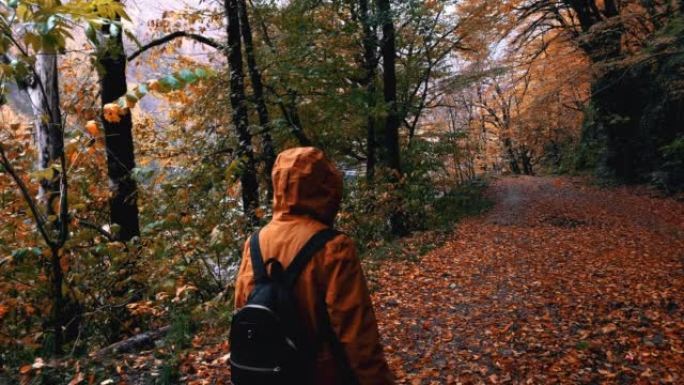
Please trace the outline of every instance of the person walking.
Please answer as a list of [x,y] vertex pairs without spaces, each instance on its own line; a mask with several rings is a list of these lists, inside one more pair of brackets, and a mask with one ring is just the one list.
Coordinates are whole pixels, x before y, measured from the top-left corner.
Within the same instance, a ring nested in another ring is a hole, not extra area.
[[235,286],[235,315],[232,322],[231,339],[232,380],[237,385],[265,384],[364,385],[394,385],[394,378],[385,359],[370,295],[354,243],[349,237],[331,229],[342,199],[343,179],[341,174],[321,150],[311,147],[288,149],[278,155],[272,174],[274,196],[272,221],[256,233],[246,242]]

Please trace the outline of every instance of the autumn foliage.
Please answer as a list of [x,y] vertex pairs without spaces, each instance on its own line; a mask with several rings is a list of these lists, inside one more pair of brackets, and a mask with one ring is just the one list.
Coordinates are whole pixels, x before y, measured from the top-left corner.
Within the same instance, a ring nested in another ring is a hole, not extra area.
[[[167,2],[102,0],[0,0],[0,383],[110,384],[156,383],[225,383],[233,277],[246,237],[271,216],[270,171],[278,151],[295,146],[318,146],[345,174],[345,198],[336,226],[355,239],[371,280],[388,355],[400,383],[682,383],[681,260],[682,207],[678,199],[684,179],[684,137],[682,119],[684,23],[681,2],[618,0],[397,1],[391,0]],[[599,189],[591,183],[650,183],[659,193],[640,187]],[[532,178],[555,173],[592,174],[599,179]]]

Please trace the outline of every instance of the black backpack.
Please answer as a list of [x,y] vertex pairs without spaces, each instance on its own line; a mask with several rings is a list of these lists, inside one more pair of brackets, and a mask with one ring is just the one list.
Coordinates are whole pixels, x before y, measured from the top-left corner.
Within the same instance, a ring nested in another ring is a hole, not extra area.
[[[313,383],[314,363],[317,346],[308,341],[298,311],[293,293],[294,286],[299,275],[317,251],[339,233],[331,229],[325,229],[315,234],[298,253],[286,271],[276,259],[272,258],[264,263],[260,249],[258,231],[250,238],[250,251],[255,283],[246,305],[234,314],[231,325],[230,337],[231,345],[231,379],[234,385],[305,385]],[[332,331],[328,324],[326,329]]]

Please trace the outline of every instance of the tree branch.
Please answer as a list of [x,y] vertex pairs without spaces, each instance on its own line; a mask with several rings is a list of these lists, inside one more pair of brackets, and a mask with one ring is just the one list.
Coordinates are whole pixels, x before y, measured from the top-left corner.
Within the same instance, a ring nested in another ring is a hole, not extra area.
[[53,247],[54,243],[45,227],[45,223],[37,207],[30,194],[28,189],[11,164],[5,153],[4,147],[0,142],[0,163],[10,175],[18,186],[24,198],[28,205],[37,225],[38,229],[48,246]]
[[155,341],[165,336],[170,329],[170,326],[164,326],[162,328],[145,332],[134,336],[122,341],[118,342],[99,350],[91,355],[93,358],[100,360],[108,356],[113,355],[130,352],[153,345]]
[[82,219],[78,217],[76,217],[77,221],[80,226],[94,230],[105,237],[109,242],[115,242],[116,240],[114,236],[109,232],[105,230],[100,226],[94,223]]
[[197,34],[184,31],[176,31],[148,43],[135,52],[128,56],[127,60],[130,62],[134,60],[139,56],[150,49],[156,47],[163,45],[177,38],[188,38],[195,41],[214,48],[218,50],[223,50],[225,46],[210,38]]

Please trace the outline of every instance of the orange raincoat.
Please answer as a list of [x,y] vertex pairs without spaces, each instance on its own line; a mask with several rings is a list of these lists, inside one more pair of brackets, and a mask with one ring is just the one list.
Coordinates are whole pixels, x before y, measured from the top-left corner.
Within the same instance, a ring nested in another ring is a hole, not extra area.
[[[316,254],[300,275],[294,289],[301,316],[312,342],[319,334],[319,315],[323,305],[319,298],[324,294],[325,303],[332,327],[346,354],[349,365],[361,385],[387,385],[395,383],[382,352],[376,320],[367,286],[353,241],[344,235],[338,235]],[[260,245],[263,257],[267,259],[274,257],[286,268],[303,245],[317,232],[331,225],[338,211],[342,195],[342,176],[320,150],[310,147],[286,150],[278,156],[272,173],[274,192],[273,220],[263,228],[260,234]],[[315,385],[333,385],[341,383],[339,369],[330,347],[327,343],[318,353],[315,374]],[[250,261],[249,241],[244,249],[241,265],[237,276],[235,296],[235,308],[239,309],[245,305],[254,285],[252,265]]]

